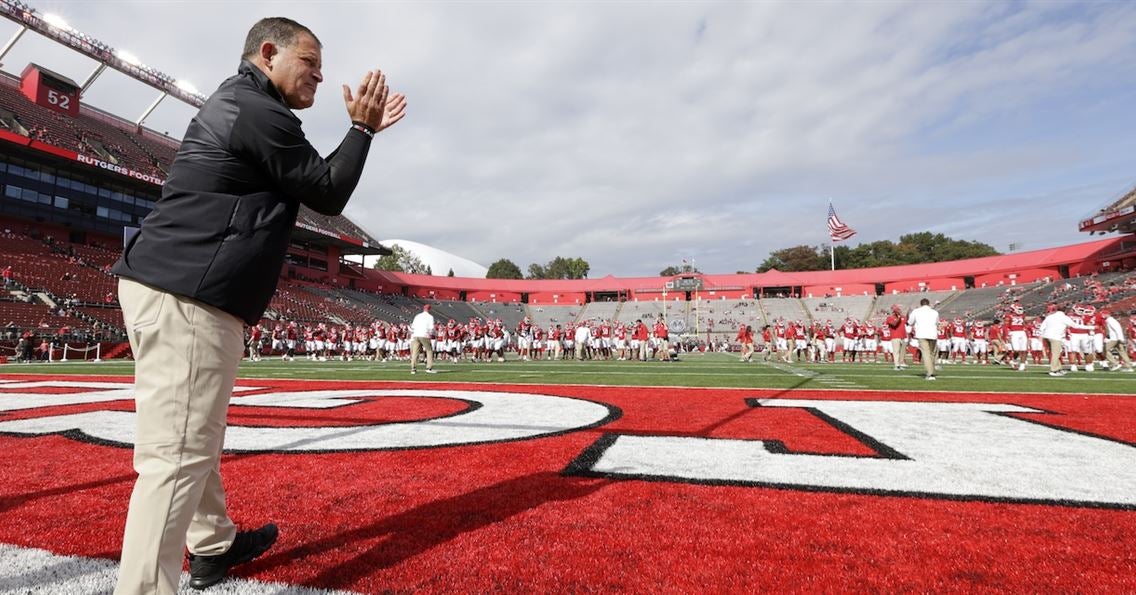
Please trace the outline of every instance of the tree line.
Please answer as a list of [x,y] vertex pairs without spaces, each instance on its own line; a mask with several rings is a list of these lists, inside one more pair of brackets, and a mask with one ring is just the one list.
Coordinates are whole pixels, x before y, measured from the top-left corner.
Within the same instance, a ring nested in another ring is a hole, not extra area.
[[[988,244],[975,241],[957,240],[940,233],[920,232],[900,236],[898,242],[884,240],[860,244],[854,247],[837,246],[834,251],[836,268],[841,269],[853,269],[929,263],[999,255],[998,251]],[[511,260],[503,258],[491,264],[486,275],[490,279],[585,279],[590,271],[590,264],[581,257],[556,257],[545,264],[531,263],[526,274]],[[775,250],[754,271],[760,273],[775,269],[784,272],[795,272],[827,270],[831,267],[828,243],[815,246],[801,245]],[[382,270],[422,274],[434,274],[419,258],[397,245],[393,245],[392,254],[379,258],[373,268]],[[686,273],[701,273],[684,260],[681,266],[669,266],[659,272],[659,276],[666,277]],[[451,269],[447,276],[455,275]],[[748,271],[736,271],[741,275]]]
[[[1000,253],[990,245],[976,241],[956,240],[943,235],[929,232],[921,232],[900,236],[898,243],[887,240],[859,244],[855,247],[837,246],[834,251],[836,269],[853,269],[940,262],[999,255]],[[831,267],[830,243],[816,246],[800,245],[773,251],[757,269],[758,273],[776,269],[783,272],[795,272],[827,270]]]
[[509,259],[500,259],[489,266],[486,278],[495,279],[585,279],[590,271],[590,264],[580,257],[568,258],[558,256],[543,265],[533,263],[529,265],[527,276],[523,274],[518,266]]

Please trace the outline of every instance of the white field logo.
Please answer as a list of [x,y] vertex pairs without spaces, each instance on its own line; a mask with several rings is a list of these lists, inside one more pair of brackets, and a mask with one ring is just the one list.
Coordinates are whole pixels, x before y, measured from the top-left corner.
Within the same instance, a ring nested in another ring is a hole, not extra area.
[[[997,500],[1136,509],[1136,446],[1117,440],[1070,431],[1016,418],[1010,414],[1046,412],[1013,404],[923,402],[748,399],[749,407],[803,408],[874,450],[875,456],[792,453],[776,440],[717,439],[681,436],[606,433],[566,466],[564,474],[637,479],[963,499]],[[532,439],[599,427],[621,416],[617,408],[584,399],[528,393],[457,390],[381,389],[326,390],[240,394],[264,389],[239,386],[231,405],[313,409],[345,408],[365,400],[388,397],[459,400],[468,406],[458,413],[434,419],[355,426],[279,427],[229,426],[225,449],[230,452],[284,452],[307,453],[430,448]],[[129,446],[134,440],[134,413],[120,411],[97,411],[0,422],[0,433],[26,435],[63,434],[82,440]],[[0,383],[0,412],[52,406],[132,400],[130,383],[61,381]],[[75,391],[65,394],[45,394],[36,390],[63,388]]]

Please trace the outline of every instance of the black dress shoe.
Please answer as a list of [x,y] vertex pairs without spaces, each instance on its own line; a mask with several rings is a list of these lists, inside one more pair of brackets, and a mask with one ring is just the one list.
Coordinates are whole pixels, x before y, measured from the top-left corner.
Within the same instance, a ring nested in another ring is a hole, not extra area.
[[275,524],[270,523],[256,530],[238,532],[229,550],[221,554],[210,556],[189,554],[190,566],[190,587],[197,589],[205,589],[223,580],[231,567],[250,561],[267,551],[277,539],[278,530]]

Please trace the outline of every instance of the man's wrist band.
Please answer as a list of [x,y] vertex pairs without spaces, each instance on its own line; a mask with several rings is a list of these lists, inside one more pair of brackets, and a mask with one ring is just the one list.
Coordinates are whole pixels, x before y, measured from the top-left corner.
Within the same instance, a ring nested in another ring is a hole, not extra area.
[[365,134],[369,138],[373,138],[375,131],[374,129],[360,122],[352,122],[352,128],[357,130]]

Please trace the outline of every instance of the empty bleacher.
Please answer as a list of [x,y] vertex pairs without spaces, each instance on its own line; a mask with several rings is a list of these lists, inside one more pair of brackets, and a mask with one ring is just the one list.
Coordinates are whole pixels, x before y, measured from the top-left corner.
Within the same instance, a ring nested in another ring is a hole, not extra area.
[[766,323],[758,300],[746,299],[706,300],[695,302],[691,314],[690,332],[697,332],[700,339],[704,339],[709,335],[715,344],[724,340],[730,342],[734,340],[741,325],[751,326],[759,336],[760,330]]
[[764,318],[771,323],[779,319],[790,321],[807,321],[811,319],[801,300],[796,298],[788,298],[774,297],[770,298],[762,297],[759,302],[765,315]]
[[942,318],[950,318],[961,317],[965,319],[984,318],[1003,300],[1008,300],[1012,296],[1019,295],[1023,292],[1010,286],[975,288],[956,293],[952,299],[943,302],[938,309]]
[[891,310],[894,305],[899,305],[903,312],[907,312],[919,306],[920,301],[926,297],[934,308],[958,292],[951,290],[915,292],[908,293],[886,294],[877,297],[873,317],[885,316]]
[[432,306],[434,318],[439,321],[444,321],[453,320],[459,323],[463,324],[467,322],[472,318],[478,316],[477,312],[468,304],[460,301],[446,300],[427,300]]
[[584,305],[580,318],[587,320],[615,320],[620,309],[621,303],[612,301],[603,301],[599,302],[591,302]]
[[850,317],[860,320],[866,320],[872,316],[876,296],[852,295],[854,296],[844,296],[817,298],[803,298],[802,302],[812,319],[824,321],[831,320],[835,322]]
[[[618,313],[618,321],[627,323],[642,320],[645,322],[658,318],[663,312],[663,301],[630,301],[625,303]],[[668,313],[671,312],[677,302],[668,302]]]

